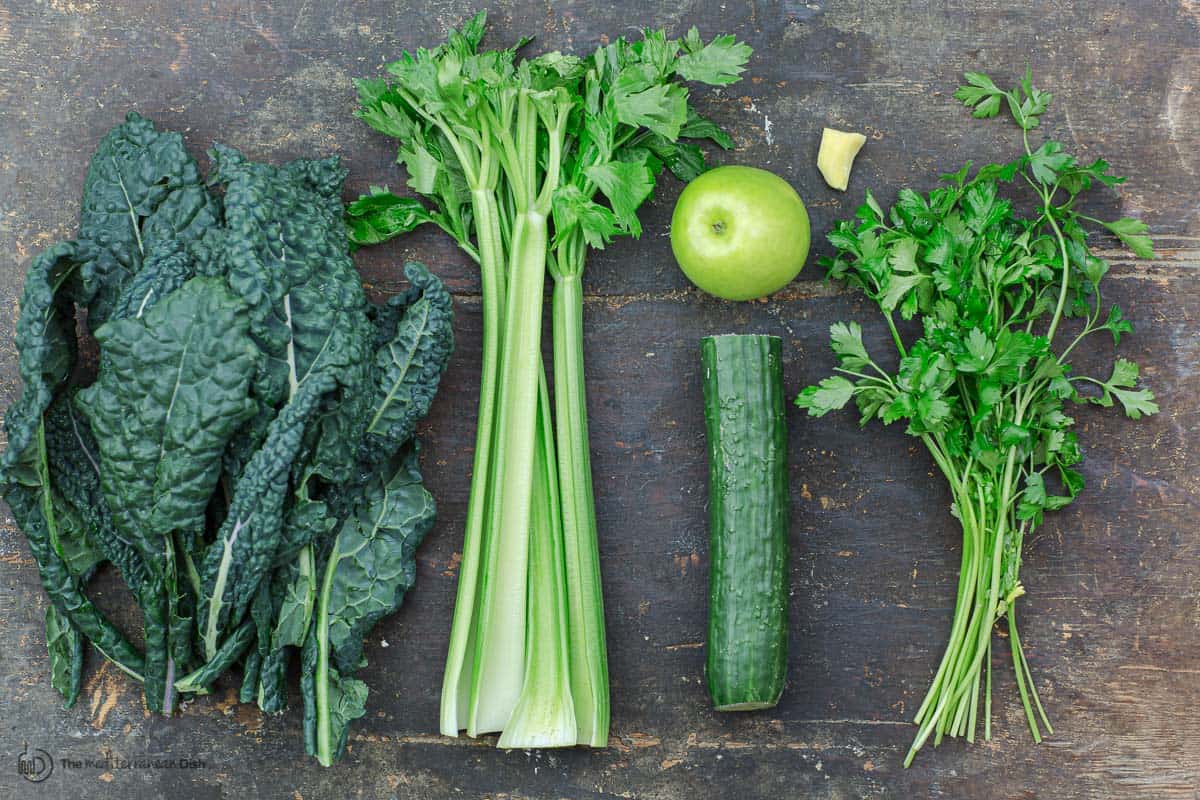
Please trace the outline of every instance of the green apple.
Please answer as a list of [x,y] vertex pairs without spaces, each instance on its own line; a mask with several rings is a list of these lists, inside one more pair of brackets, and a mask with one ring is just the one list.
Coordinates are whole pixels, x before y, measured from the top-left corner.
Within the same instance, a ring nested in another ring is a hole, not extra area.
[[703,173],[686,186],[675,206],[671,224],[671,243],[676,260],[687,277],[703,291],[727,300],[749,300],[776,292],[794,279],[804,265],[810,247],[810,226],[808,214],[799,195],[785,180],[767,170],[743,166],[722,166]]

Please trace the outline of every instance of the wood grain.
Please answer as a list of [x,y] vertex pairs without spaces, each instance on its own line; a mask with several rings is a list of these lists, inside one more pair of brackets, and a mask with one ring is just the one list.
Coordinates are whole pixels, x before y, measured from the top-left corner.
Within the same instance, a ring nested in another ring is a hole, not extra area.
[[[1130,183],[1089,202],[1102,216],[1136,215],[1150,222],[1161,258],[1136,264],[1115,250],[1111,294],[1137,326],[1122,351],[1142,363],[1164,413],[1136,425],[1100,409],[1080,409],[1087,489],[1080,503],[1048,519],[1026,551],[1022,624],[1032,668],[1056,731],[1041,747],[1030,742],[1005,660],[997,653],[995,740],[925,751],[907,772],[898,765],[915,729],[907,722],[926,688],[948,629],[959,550],[946,492],[928,460],[900,430],[859,429],[850,414],[812,422],[792,411],[792,633],[788,688],[777,710],[718,716],[708,708],[702,680],[707,559],[703,430],[698,365],[698,337],[728,330],[782,335],[788,394],[829,371],[825,329],[834,319],[861,318],[872,342],[886,333],[856,297],[823,283],[815,267],[769,302],[730,305],[691,290],[672,261],[665,228],[679,185],[666,184],[644,215],[645,238],[615,245],[588,262],[585,345],[613,690],[613,746],[603,751],[499,752],[491,744],[433,734],[469,480],[480,330],[478,282],[467,260],[433,230],[361,254],[357,261],[375,297],[401,287],[400,262],[411,257],[429,262],[454,288],[459,349],[424,434],[424,468],[440,506],[439,524],[419,554],[419,582],[402,610],[379,626],[367,645],[370,700],[343,765],[324,771],[303,756],[298,708],[267,718],[222,691],[167,721],[145,715],[137,688],[93,658],[80,704],[64,712],[48,682],[42,620],[46,601],[23,538],[6,515],[0,543],[0,798],[455,797],[694,798],[698,797],[1176,799],[1200,798],[1200,423],[1197,370],[1200,360],[1200,6],[1193,0],[850,2],[505,2],[492,4],[492,42],[537,34],[536,48],[583,49],[642,25],[738,34],[757,49],[747,81],[701,100],[739,142],[727,161],[768,166],[789,178],[808,201],[816,232],[850,213],[868,186],[885,202],[903,185],[928,189],[937,173],[1011,154],[1015,131],[998,121],[974,122],[949,96],[967,67],[1011,78],[1029,64],[1056,96],[1046,130],[1088,158],[1103,155]],[[390,144],[353,119],[352,77],[373,74],[403,49],[436,43],[469,9],[454,2],[243,2],[0,1],[0,252],[0,393],[6,403],[17,391],[12,329],[24,269],[35,252],[74,231],[85,163],[99,136],[133,108],[184,134],[194,153],[218,139],[265,160],[338,152],[351,170],[348,197],[376,182],[402,186]],[[63,758],[186,756],[206,762],[197,769],[58,769],[44,784],[28,784],[11,767],[26,743]],[[814,167],[819,131],[826,124],[865,131],[870,136],[845,195],[826,190]],[[97,603],[121,605],[111,580],[96,585]]]

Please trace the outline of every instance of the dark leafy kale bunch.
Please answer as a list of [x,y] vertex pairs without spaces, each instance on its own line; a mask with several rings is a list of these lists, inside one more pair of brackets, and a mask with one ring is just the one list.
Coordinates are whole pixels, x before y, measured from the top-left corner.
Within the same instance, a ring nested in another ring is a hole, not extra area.
[[[26,535],[51,601],[46,622],[52,680],[71,706],[78,696],[86,642],[144,686],[147,708],[169,715],[182,697],[205,693],[233,665],[241,666],[241,699],[273,712],[286,705],[285,673],[291,652],[301,650],[307,750],[328,764],[343,750],[349,722],[364,713],[366,686],[349,675],[362,665],[362,638],[376,621],[397,607],[414,579],[414,551],[434,520],[434,506],[418,472],[414,426],[427,413],[453,347],[450,297],[439,280],[417,263],[405,267],[412,288],[381,306],[368,303],[348,252],[340,194],[346,173],[335,159],[292,162],[281,167],[252,163],[231,148],[214,147],[209,181],[225,191],[210,192],[181,139],[133,113],[102,140],[87,172],[78,238],[57,244],[34,259],[26,279],[16,337],[24,388],[4,418],[9,446],[0,458],[0,489]],[[105,563],[116,568],[143,612],[145,648],[140,650],[88,600],[88,580]],[[79,362],[77,329],[85,319],[100,348],[94,376]]]
[[[1048,512],[1069,505],[1082,491],[1081,452],[1067,403],[1120,404],[1132,420],[1159,411],[1150,390],[1138,387],[1138,365],[1118,357],[1107,376],[1076,375],[1070,356],[1093,334],[1107,332],[1115,345],[1133,329],[1118,307],[1104,303],[1100,283],[1110,266],[1090,249],[1086,224],[1099,225],[1115,234],[1140,258],[1154,255],[1144,222],[1126,218],[1104,223],[1077,209],[1078,197],[1095,185],[1113,186],[1125,180],[1110,174],[1103,159],[1081,164],[1056,141],[1029,142],[1052,96],[1034,87],[1028,71],[1018,87],[1006,92],[985,75],[970,72],[955,95],[979,118],[995,116],[1006,106],[1022,134],[1023,152],[1015,160],[943,176],[943,185],[924,195],[905,188],[887,213],[869,193],[853,221],[840,222],[828,236],[838,253],[823,261],[830,277],[862,290],[881,310],[899,357],[899,369],[889,372],[867,353],[858,323],[837,323],[830,329],[839,364],[835,374],[804,390],[795,402],[816,417],[855,401],[863,421],[905,422],[908,433],[922,440],[953,490],[953,513],[964,529],[964,558],[950,642],[915,722],[921,725],[905,765],[930,736],[974,736],[981,688],[984,694],[984,738],[990,738],[992,625],[1005,616],[1018,688],[1034,739],[1040,741],[1039,718],[1050,732],[1018,635],[1015,602],[1025,592],[1019,580],[1022,542]],[[1032,191],[1037,211],[1022,217],[1001,193],[1002,182]],[[895,316],[920,322],[920,336],[907,343],[896,325]]]

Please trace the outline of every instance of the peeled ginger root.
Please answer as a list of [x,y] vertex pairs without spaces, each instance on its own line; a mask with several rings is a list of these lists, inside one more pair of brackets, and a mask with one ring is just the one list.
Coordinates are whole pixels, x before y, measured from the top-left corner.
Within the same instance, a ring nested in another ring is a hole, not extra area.
[[824,127],[817,160],[817,166],[827,184],[832,188],[843,191],[847,189],[849,177],[854,159],[865,143],[867,138],[859,133],[846,132]]

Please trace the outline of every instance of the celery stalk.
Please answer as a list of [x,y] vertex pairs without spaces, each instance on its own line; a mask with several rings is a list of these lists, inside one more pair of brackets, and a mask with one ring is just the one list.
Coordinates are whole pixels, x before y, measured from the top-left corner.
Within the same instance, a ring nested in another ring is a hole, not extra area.
[[467,731],[471,735],[502,730],[516,705],[524,678],[524,658],[530,523],[539,383],[541,328],[547,237],[546,216],[529,210],[517,217],[510,261],[510,284],[505,313],[506,322],[501,355],[495,459],[501,470],[491,484],[491,519],[493,527],[488,540],[480,587],[475,668]]
[[562,513],[558,503],[559,489],[556,473],[549,401],[543,371],[537,418],[538,424],[532,492],[529,564],[528,622],[526,631],[524,680],[519,700],[498,741],[499,748],[563,747],[577,744],[577,729],[572,694],[566,618],[567,596],[563,566],[563,542]]
[[558,462],[562,499],[562,524],[564,529],[571,688],[575,703],[578,743],[598,747],[607,745],[609,720],[609,691],[603,602],[589,448],[583,363],[582,290],[579,274],[556,276],[552,305]]
[[440,730],[443,735],[456,736],[459,730],[468,727],[468,713],[473,675],[477,621],[475,613],[481,555],[485,533],[485,521],[489,513],[487,488],[493,479],[493,451],[499,365],[499,342],[505,293],[504,246],[500,223],[500,213],[494,190],[489,187],[472,191],[472,204],[477,235],[483,298],[482,370],[472,484],[468,502],[467,519],[451,635],[442,691]]

